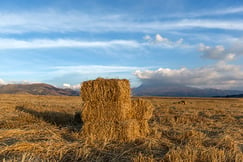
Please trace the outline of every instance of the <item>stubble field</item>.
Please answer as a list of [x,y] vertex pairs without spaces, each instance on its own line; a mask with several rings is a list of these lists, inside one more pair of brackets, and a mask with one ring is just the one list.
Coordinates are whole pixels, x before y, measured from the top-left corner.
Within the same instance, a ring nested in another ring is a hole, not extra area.
[[54,96],[13,95],[0,95],[0,161],[133,161],[137,162],[141,161],[171,161],[176,162],[185,161],[189,162],[198,161],[219,162],[230,161],[243,162],[243,99],[227,99],[205,98],[167,98],[149,97],[143,98],[151,101],[155,108],[152,119],[149,122],[151,131],[148,137],[125,143],[121,143],[114,141],[95,141],[90,137],[81,136],[82,124],[74,119],[74,113],[82,111],[82,102],[80,97]]

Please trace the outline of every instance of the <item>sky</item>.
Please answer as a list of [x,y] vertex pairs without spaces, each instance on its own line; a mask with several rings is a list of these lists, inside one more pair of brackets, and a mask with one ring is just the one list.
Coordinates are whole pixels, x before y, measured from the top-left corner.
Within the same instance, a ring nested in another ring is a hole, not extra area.
[[243,90],[243,0],[209,0],[205,1],[187,0],[91,0],[87,1],[73,0],[0,0],[0,84],[21,83],[25,84],[42,82],[65,88],[79,88],[82,81],[99,77],[129,79],[133,88],[142,84],[158,84],[163,85],[174,84],[202,88],[210,88]]

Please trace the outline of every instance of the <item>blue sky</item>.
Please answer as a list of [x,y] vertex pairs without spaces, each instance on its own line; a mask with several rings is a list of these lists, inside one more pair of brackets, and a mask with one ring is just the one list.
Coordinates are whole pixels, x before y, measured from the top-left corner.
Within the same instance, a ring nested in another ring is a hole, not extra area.
[[163,84],[173,83],[189,86],[204,88],[234,89],[243,90],[243,2],[239,0],[210,0],[206,1],[184,0],[95,0],[84,1],[76,0],[11,0],[1,1],[0,12],[0,84],[45,82],[60,87],[77,88],[82,81],[99,77],[112,78],[126,78],[130,80],[133,87],[142,84],[156,83]]

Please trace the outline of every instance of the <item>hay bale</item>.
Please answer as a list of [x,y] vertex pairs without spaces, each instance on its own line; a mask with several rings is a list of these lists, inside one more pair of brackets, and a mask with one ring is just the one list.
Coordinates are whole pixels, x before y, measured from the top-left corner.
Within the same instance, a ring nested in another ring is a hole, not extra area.
[[108,140],[129,141],[137,139],[135,138],[146,136],[149,132],[148,119],[150,119],[153,111],[153,107],[151,103],[147,101],[139,99],[131,101],[130,94],[131,94],[129,81],[124,79],[123,80],[115,79],[103,79],[101,78],[99,79],[83,82],[81,89],[81,96],[84,103],[82,113],[82,119],[84,123],[82,130],[82,134],[83,134],[97,140]]
[[119,128],[117,131],[118,137],[119,140],[124,141],[131,141],[141,136],[139,129],[140,131],[140,126],[137,120],[129,120],[120,122],[119,123],[118,129]]
[[112,102],[119,101],[126,102],[132,100],[130,99],[131,95],[130,84],[128,80],[124,79],[105,79],[99,78],[95,80],[86,81],[82,83],[81,90],[81,95],[82,99],[85,103],[87,101],[96,102],[100,101],[103,102]]
[[123,121],[129,119],[131,119],[131,114],[130,114],[132,107],[131,109],[130,87],[129,81],[124,79],[123,80],[115,79],[103,79],[101,78],[99,79],[83,82],[81,89],[81,96],[84,102],[82,114],[82,117],[83,121]]
[[111,140],[126,141],[130,141],[136,139],[136,138],[141,136],[141,134],[139,130],[140,126],[137,120],[125,120],[127,121],[113,122],[115,121],[109,122],[94,122],[96,123],[90,122],[85,122],[85,123],[82,129],[82,134],[86,136],[90,136],[94,138],[92,139],[99,140]]
[[91,122],[100,121],[122,121],[133,118],[132,117],[132,114],[130,113],[132,108],[131,107],[131,102],[123,102],[117,101],[119,102],[88,102],[84,103],[82,113],[82,119],[84,122],[87,121]]
[[137,120],[139,126],[139,130],[140,136],[144,137],[148,135],[150,132],[148,121],[149,120]]
[[131,115],[132,113],[132,117],[133,119],[142,120],[149,120],[152,116],[154,108],[153,107],[152,103],[146,100],[140,99],[136,99],[132,100],[132,110],[133,108]]

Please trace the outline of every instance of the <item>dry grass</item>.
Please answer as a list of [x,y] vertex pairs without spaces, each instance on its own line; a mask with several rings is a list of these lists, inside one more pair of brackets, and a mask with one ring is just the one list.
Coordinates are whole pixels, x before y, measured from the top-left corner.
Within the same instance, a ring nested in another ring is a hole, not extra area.
[[[82,102],[79,97],[61,97],[43,96],[21,95],[0,95],[0,161],[133,161],[137,162],[150,161],[178,161],[197,162],[204,161],[219,162],[229,161],[243,162],[243,99],[237,99],[179,98],[145,98],[143,99],[151,101],[155,108],[152,118],[149,122],[149,126],[151,130],[148,137],[139,139],[132,142],[123,143],[115,141],[108,141],[98,142],[90,138],[80,135],[81,123],[74,122],[74,114],[81,109]],[[180,101],[186,101],[182,105]]]

